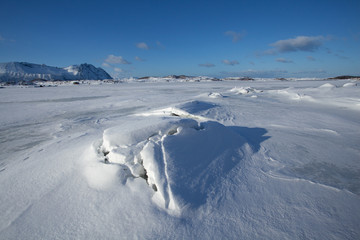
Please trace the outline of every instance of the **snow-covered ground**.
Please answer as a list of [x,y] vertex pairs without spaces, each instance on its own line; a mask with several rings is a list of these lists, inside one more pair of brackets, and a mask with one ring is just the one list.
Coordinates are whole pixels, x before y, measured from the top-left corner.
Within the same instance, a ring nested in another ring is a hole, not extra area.
[[131,83],[48,87],[42,88],[13,86],[0,89],[0,239],[360,239],[360,84],[352,80],[304,81],[261,80],[248,82],[235,81],[209,82]]

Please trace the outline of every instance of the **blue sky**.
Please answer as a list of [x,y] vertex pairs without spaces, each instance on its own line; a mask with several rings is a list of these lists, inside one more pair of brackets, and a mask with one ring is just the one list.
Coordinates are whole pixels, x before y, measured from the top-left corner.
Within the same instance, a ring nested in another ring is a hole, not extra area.
[[262,1],[251,0],[225,1],[150,0],[114,1],[66,1],[33,1],[2,0],[0,10],[0,62],[23,61],[62,67],[86,62],[103,68],[114,76],[124,77],[161,76],[172,74],[203,75],[220,77],[233,76],[276,77],[322,77],[346,74],[360,75],[360,0]]

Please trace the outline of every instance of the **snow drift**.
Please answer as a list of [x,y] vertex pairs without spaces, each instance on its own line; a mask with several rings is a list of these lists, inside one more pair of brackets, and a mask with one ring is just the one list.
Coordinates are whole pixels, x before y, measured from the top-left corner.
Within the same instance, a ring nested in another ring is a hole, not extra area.
[[[108,179],[115,178],[108,175],[117,176],[124,185],[128,178],[143,178],[154,191],[153,200],[161,207],[175,214],[179,214],[184,207],[197,207],[205,203],[210,189],[226,175],[235,166],[242,160],[251,156],[252,150],[246,140],[233,130],[215,121],[201,121],[202,118],[192,114],[201,111],[214,107],[214,105],[206,102],[193,101],[181,105],[176,108],[160,110],[143,114],[143,119],[134,119],[109,129],[105,130],[101,145],[97,149],[99,160],[112,165],[115,170],[111,175],[109,168],[100,167],[98,171],[107,171],[102,175]],[[92,185],[97,188],[103,188],[102,184]],[[91,184],[92,176],[86,173]]]

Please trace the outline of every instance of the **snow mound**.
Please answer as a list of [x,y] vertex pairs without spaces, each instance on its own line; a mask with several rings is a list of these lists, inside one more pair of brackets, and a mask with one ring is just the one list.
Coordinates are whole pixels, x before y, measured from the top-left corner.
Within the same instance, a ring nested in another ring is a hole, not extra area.
[[152,116],[175,116],[183,118],[190,118],[195,119],[199,121],[207,121],[211,120],[211,119],[201,116],[207,113],[206,112],[213,108],[217,107],[218,106],[216,104],[202,101],[195,100],[193,101],[192,101],[177,105],[173,107],[170,107],[156,110],[148,112],[137,114],[137,116],[143,116],[147,117]]
[[346,88],[349,87],[353,87],[357,86],[357,84],[353,82],[348,82],[350,83],[346,83],[342,86]]
[[324,105],[349,109],[359,111],[360,109],[360,99],[354,96],[352,97],[344,97],[351,93],[352,89],[350,88],[356,87],[356,83],[347,83],[343,84],[343,87],[336,87],[336,85],[328,83],[326,83],[318,87],[300,88],[302,89],[292,87],[283,89],[273,90],[266,91],[271,94],[277,95],[281,99],[288,99],[292,101],[308,103],[314,103]]
[[[215,106],[205,102],[193,101],[178,106],[178,112],[187,113],[182,115],[170,112],[169,108],[164,109],[161,116],[160,111],[144,114],[142,119],[137,116],[135,121],[127,121],[104,131],[103,138],[97,148],[97,162],[103,164],[97,169],[102,173],[96,173],[96,179],[101,184],[94,187],[108,187],[110,182],[114,184],[120,183],[127,185],[130,178],[133,185],[133,180],[146,182],[153,191],[152,201],[160,207],[175,215],[181,213],[182,208],[193,207],[198,207],[206,202],[208,195],[211,191],[239,162],[252,154],[251,147],[244,138],[231,128],[214,121],[210,121],[199,116],[192,115]],[[92,171],[85,173],[91,186],[93,186],[93,174]]]
[[308,101],[314,101],[314,99],[310,96],[307,94],[300,92],[293,88],[285,88],[287,89],[273,90],[269,90],[270,93],[275,93],[279,95],[287,98],[294,101],[299,101],[303,100]]
[[176,108],[187,112],[191,114],[195,114],[199,115],[199,114],[203,115],[204,112],[213,108],[217,107],[217,105],[213,103],[209,103],[209,102],[194,100],[196,101],[185,102],[187,103],[181,104],[176,106]]
[[336,86],[332,84],[328,83],[326,83],[318,87],[321,89],[331,89],[336,88]]
[[260,91],[250,87],[235,87],[230,90],[228,91],[231,92],[238,94],[247,94],[256,93],[260,92]]

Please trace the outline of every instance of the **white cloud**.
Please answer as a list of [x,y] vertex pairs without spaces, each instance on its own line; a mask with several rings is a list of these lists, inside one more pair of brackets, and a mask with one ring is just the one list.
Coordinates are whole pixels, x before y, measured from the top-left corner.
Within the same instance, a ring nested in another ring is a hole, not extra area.
[[101,66],[106,67],[111,67],[111,65],[105,62],[101,64],[103,65]]
[[145,42],[141,42],[136,44],[137,48],[144,49],[144,50],[148,50],[149,48],[149,47]]
[[222,61],[224,64],[233,66],[239,64],[239,62],[235,60],[231,61],[226,59]]
[[245,35],[245,33],[243,33],[232,31],[227,31],[226,30],[225,35],[231,37],[233,42],[236,42],[242,39]]
[[131,63],[124,59],[122,56],[108,55],[107,59],[105,61],[106,63],[115,64],[131,64]]
[[113,70],[116,72],[121,73],[119,72],[123,72],[123,70],[121,68],[115,67]]
[[210,68],[211,67],[215,67],[215,64],[210,63],[206,63],[204,64],[199,64],[200,67],[206,67]]
[[6,39],[4,38],[3,38],[0,34],[0,41],[4,41]]
[[316,50],[323,44],[324,38],[323,36],[298,36],[298,37],[290,39],[280,40],[274,43],[273,43],[269,45],[274,47],[274,49],[269,49],[271,54],[271,50],[279,53],[290,52],[302,51],[313,52]]
[[286,63],[293,63],[293,61],[291,60],[286,59],[282,58],[277,58],[276,60],[277,62]]

